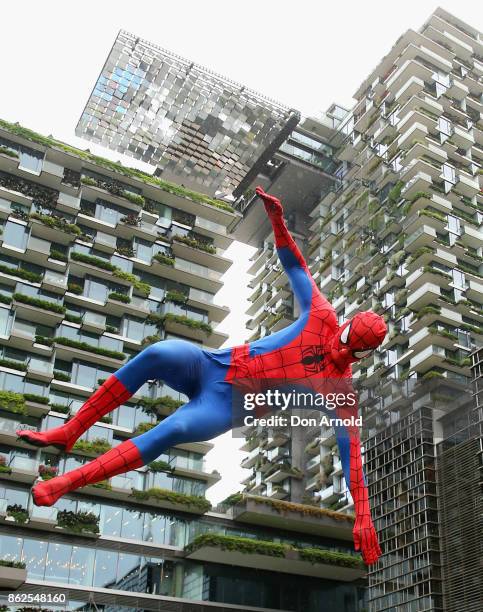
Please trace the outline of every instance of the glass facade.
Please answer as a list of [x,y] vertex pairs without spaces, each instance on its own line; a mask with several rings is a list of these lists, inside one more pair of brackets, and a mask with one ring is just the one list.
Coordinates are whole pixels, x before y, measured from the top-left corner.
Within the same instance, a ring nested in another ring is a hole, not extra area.
[[294,112],[279,104],[196,64],[121,30],[116,40],[103,70],[87,103],[76,130],[78,135],[158,167],[164,174],[176,176],[183,182],[199,183],[214,193],[217,189],[231,193],[274,139],[285,127]]

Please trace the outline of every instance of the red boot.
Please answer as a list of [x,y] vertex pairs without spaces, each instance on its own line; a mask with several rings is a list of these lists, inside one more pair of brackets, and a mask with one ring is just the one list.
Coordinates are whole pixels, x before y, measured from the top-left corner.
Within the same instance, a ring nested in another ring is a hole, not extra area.
[[81,435],[103,416],[116,408],[133,396],[113,374],[100,387],[84,404],[78,412],[63,425],[45,432],[34,432],[27,430],[17,430],[18,439],[38,447],[54,446],[66,452],[70,451],[77,440]]
[[137,446],[129,439],[96,459],[70,472],[36,484],[32,490],[33,500],[36,506],[51,506],[63,495],[76,489],[105,480],[111,477],[143,466],[144,462]]

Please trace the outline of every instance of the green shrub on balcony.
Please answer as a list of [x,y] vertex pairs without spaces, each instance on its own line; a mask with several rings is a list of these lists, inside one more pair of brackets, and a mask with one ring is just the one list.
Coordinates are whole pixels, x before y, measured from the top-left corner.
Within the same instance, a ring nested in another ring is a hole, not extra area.
[[58,229],[72,235],[79,236],[82,234],[82,231],[76,224],[68,223],[64,218],[47,215],[34,212],[30,214],[30,219],[35,219],[47,226],[54,229]]
[[245,554],[256,554],[280,558],[284,558],[287,551],[294,549],[289,545],[249,538],[233,536],[227,536],[219,534],[207,533],[198,536],[189,544],[185,548],[185,553],[190,554],[199,549],[205,547],[215,547],[224,550],[239,552]]
[[483,335],[483,327],[466,323],[463,323],[458,326],[462,329],[472,332],[476,334]]
[[2,473],[11,474],[12,470],[7,464],[6,458],[4,455],[0,455],[0,473]]
[[185,403],[181,400],[177,400],[167,395],[154,399],[144,397],[140,400],[139,405],[147,414],[151,414],[158,415],[157,409],[166,409],[171,412],[173,412]]
[[4,146],[0,146],[0,154],[8,156],[14,158],[19,158],[19,156],[18,152],[10,148]]
[[396,204],[400,201],[401,197],[401,193],[403,188],[405,184],[403,181],[397,181],[393,188],[389,191],[388,196],[388,200],[389,204],[393,205]]
[[25,569],[27,565],[23,562],[14,561],[1,559],[0,562],[0,566],[5,567],[7,567],[19,569]]
[[29,516],[28,511],[19,504],[13,504],[6,507],[7,515],[13,518],[15,522],[20,524],[24,524],[28,522]]
[[86,533],[99,534],[99,517],[91,512],[80,511],[78,512],[63,510],[58,512],[57,521],[58,526],[68,530],[74,533]]
[[196,320],[189,317],[185,315],[179,315],[171,313],[164,314],[164,321],[169,321],[183,325],[193,329],[198,329],[203,331],[209,335],[213,333],[211,325],[205,322]]
[[10,391],[0,391],[0,409],[17,414],[24,414],[26,409],[25,406],[25,399],[23,394],[17,393]]
[[22,371],[26,371],[27,369],[27,364],[23,362],[13,360],[5,359],[0,359],[0,366],[2,366],[8,368]]
[[142,347],[146,347],[150,345],[160,341],[161,340],[161,336],[156,334],[155,335],[151,335],[147,336],[141,341],[141,345]]
[[443,374],[440,372],[435,370],[431,370],[427,372],[422,376],[422,380],[426,381],[429,380],[436,378],[444,378]]
[[30,296],[19,293],[13,293],[13,299],[18,302],[33,306],[37,308],[54,312],[60,314],[64,314],[66,310],[65,306],[50,301],[32,297]]
[[91,485],[92,487],[108,490],[112,490],[112,486],[110,482],[107,480],[103,480],[101,481],[100,481]]
[[80,180],[82,184],[89,186],[97,186],[97,182],[94,178],[87,176],[82,176]]
[[49,398],[41,395],[28,393],[24,393],[23,396],[25,401],[41,404],[46,405],[50,404],[49,403]]
[[50,409],[54,411],[63,414],[67,414],[71,411],[69,406],[55,403],[51,404],[50,405]]
[[142,207],[145,205],[145,199],[142,195],[134,193],[128,190],[124,190],[122,193],[122,197],[139,206]]
[[154,428],[157,424],[158,423],[146,422],[141,422],[139,423],[138,423],[134,431],[133,432],[134,435],[139,435],[147,432]]
[[74,294],[79,295],[83,293],[83,287],[76,283],[68,283],[68,291]]
[[116,271],[116,266],[105,260],[101,258],[73,251],[70,255],[71,259],[97,267],[104,270],[112,272]]
[[80,324],[82,323],[82,317],[80,316],[69,314],[65,314],[65,320],[73,323]]
[[442,222],[446,223],[447,220],[445,215],[441,213],[431,210],[426,209],[418,211],[418,216],[426,216],[430,218],[433,218]]
[[61,252],[61,251],[55,249],[51,249],[49,256],[49,258],[54,259],[58,261],[67,262],[68,258],[66,254]]
[[436,327],[430,326],[429,328],[428,326],[428,331],[432,334],[434,334],[442,336],[454,341],[458,341],[458,337],[457,334],[450,332],[447,330],[443,329],[439,329]]
[[128,295],[116,292],[112,292],[108,294],[108,299],[124,303],[130,303],[131,299]]
[[39,283],[42,279],[42,275],[20,268],[14,268],[1,264],[0,265],[0,272],[6,274],[10,275],[35,283]]
[[358,569],[365,569],[365,565],[362,559],[358,556],[348,554],[334,551],[311,548],[302,548],[298,550],[300,558],[313,564],[328,564],[343,567]]
[[229,506],[231,507],[236,505],[242,501],[243,497],[243,493],[242,492],[239,492],[232,494],[220,502],[220,505],[224,505]]
[[173,266],[174,266],[175,262],[175,258],[167,256],[161,253],[156,253],[153,257],[155,260],[164,265]]
[[12,300],[12,298],[13,297],[1,294],[0,295],[0,303],[9,304],[11,304]]
[[139,490],[133,489],[131,495],[135,499],[141,501],[148,501],[152,499],[163,502],[167,502],[188,507],[202,513],[209,511],[212,507],[210,502],[203,497],[194,495],[189,495],[155,487],[147,490]]
[[441,308],[438,306],[427,305],[429,306],[422,307],[419,311],[415,311],[415,315],[418,320],[427,314],[433,314],[437,315],[441,313]]
[[114,268],[113,275],[118,278],[125,280],[131,283],[134,287],[136,289],[146,297],[149,296],[150,290],[151,288],[149,284],[138,279],[134,274],[120,270],[119,268]]
[[210,254],[216,254],[216,248],[212,245],[196,239],[192,237],[188,236],[183,236],[177,235],[173,237],[173,240],[179,242],[196,249],[201,250]]
[[55,343],[74,348],[105,356],[109,358],[120,360],[124,360],[126,356],[122,352],[105,349],[100,347],[96,347],[88,343],[76,341],[69,338],[61,337],[56,337],[51,339],[51,343]]
[[341,522],[354,523],[354,515],[338,513],[326,509],[290,502],[261,497],[250,497],[249,499],[257,504],[263,504],[269,506],[279,513],[283,514],[285,512],[295,512],[304,516],[310,516],[316,518],[328,517]]
[[158,460],[150,463],[148,465],[149,470],[153,472],[165,472],[169,473],[173,472],[173,467],[167,462],[162,460]]
[[166,302],[170,302],[178,304],[185,304],[188,298],[189,297],[180,291],[172,290],[165,292],[165,300]]
[[74,445],[73,450],[76,451],[89,453],[96,454],[102,454],[106,452],[112,448],[110,443],[104,439],[98,438],[91,441],[82,440],[78,440]]

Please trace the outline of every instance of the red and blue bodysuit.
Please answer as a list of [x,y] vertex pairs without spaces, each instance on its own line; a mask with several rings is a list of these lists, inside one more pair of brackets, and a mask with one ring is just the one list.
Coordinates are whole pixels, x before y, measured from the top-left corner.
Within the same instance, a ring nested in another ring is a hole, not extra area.
[[[45,432],[17,431],[23,441],[38,446],[54,446],[68,452],[83,433],[103,416],[125,402],[148,380],[159,379],[174,389],[188,396],[189,401],[149,431],[122,443],[93,461],[75,470],[35,485],[32,492],[35,504],[49,506],[67,492],[149,464],[172,446],[183,443],[209,440],[233,428],[232,385],[235,380],[286,379],[351,379],[351,363],[366,356],[382,342],[386,333],[384,319],[372,312],[357,313],[353,319],[339,327],[334,309],[315,284],[302,255],[285,224],[282,207],[279,200],[257,188],[273,227],[277,251],[300,307],[300,317],[288,327],[252,343],[219,350],[206,350],[183,340],[161,341],[145,349],[114,374],[110,376],[77,413],[62,426]],[[355,510],[354,542],[367,564],[375,563],[381,554],[371,517],[362,463],[359,433],[356,427],[337,427],[336,434],[345,478],[353,497]]]

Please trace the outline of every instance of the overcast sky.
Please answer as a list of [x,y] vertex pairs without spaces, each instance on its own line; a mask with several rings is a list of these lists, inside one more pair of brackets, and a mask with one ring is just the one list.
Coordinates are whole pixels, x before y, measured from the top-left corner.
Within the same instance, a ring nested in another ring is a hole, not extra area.
[[[338,4],[312,0],[289,2],[285,0],[246,0],[242,2],[179,0],[175,2],[88,0],[73,5],[65,0],[19,1],[2,3],[2,33],[0,37],[0,72],[2,76],[0,117],[115,159],[120,156],[74,137],[74,128],[120,28],[124,29],[196,62],[310,115],[326,109],[333,101],[350,108],[353,91],[408,28],[418,29],[439,4],[429,0],[404,0],[395,4],[385,0],[345,1]],[[252,249],[236,244],[228,253],[235,261],[218,300],[231,307],[232,313],[221,327],[231,335],[231,343],[243,343],[247,287],[246,266]],[[223,482],[211,489],[208,496],[216,502],[240,488],[239,480],[249,474],[238,466],[242,455],[236,450],[240,442],[225,434],[208,457],[210,467],[223,472]],[[482,30],[483,4],[477,0],[444,0],[443,8]]]

